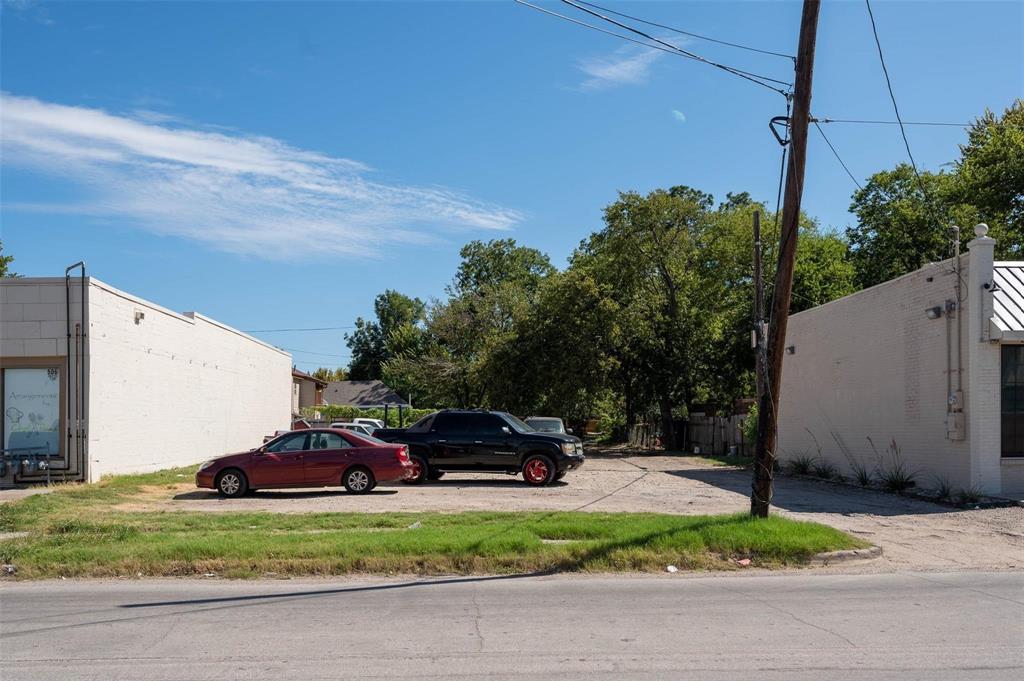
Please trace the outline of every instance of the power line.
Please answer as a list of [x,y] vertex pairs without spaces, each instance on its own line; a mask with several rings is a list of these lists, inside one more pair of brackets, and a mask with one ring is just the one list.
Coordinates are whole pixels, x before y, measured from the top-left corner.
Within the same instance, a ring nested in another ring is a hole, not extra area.
[[344,358],[350,358],[350,354],[339,354],[325,353],[282,347],[278,346],[283,350],[290,352],[327,357]]
[[[918,186],[923,195],[928,212],[932,213],[930,199],[912,153],[905,129],[898,107],[891,83],[877,29],[871,6],[870,0],[865,0],[874,38],[891,101],[893,105],[894,111]],[[932,217],[934,221],[934,213]]]
[[[518,4],[525,6],[537,11],[595,31],[652,49],[663,51],[673,55],[701,61],[729,71],[745,79],[758,84],[784,96],[789,96],[786,92],[769,84],[748,75],[744,72],[710,62],[697,55],[691,55],[676,47],[670,45],[671,49],[632,38],[559,13],[530,3],[523,0],[513,0]],[[771,80],[788,86],[791,84],[772,79]]]
[[327,331],[344,330],[358,328],[353,326],[326,327],[304,328],[292,328],[270,329],[248,330],[244,331],[244,333],[266,333],[289,332],[306,332]]
[[885,125],[898,125],[937,126],[960,127],[969,127],[970,123],[934,122],[908,121],[894,121],[874,120],[852,119],[836,119],[824,117],[826,118],[811,118],[812,122],[825,124],[830,123],[872,124]]
[[[697,54],[683,49],[673,44],[655,37],[647,33],[580,5],[573,0],[561,0],[561,2],[607,22],[636,34],[695,60],[702,62],[768,87],[766,84],[755,79],[777,83],[791,87],[791,83],[762,75],[727,66],[707,59]],[[783,96],[787,94],[782,92]]]
[[817,121],[813,121],[815,126],[840,164],[854,183],[859,189],[864,189],[842,159],[832,143],[821,128]]
[[583,0],[576,0],[579,4],[584,5],[628,19],[652,26],[660,28],[680,34],[704,40],[710,42],[733,47],[754,52],[795,60],[794,56],[786,54],[730,42],[691,32],[654,22],[606,8]]

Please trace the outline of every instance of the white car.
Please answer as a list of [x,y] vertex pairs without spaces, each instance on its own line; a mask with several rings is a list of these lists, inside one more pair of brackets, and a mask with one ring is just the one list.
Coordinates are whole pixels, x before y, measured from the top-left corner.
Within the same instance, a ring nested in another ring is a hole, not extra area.
[[351,431],[361,435],[372,436],[376,428],[372,426],[363,423],[349,422],[338,422],[329,424],[331,428],[343,429]]
[[372,428],[382,429],[386,427],[383,421],[378,419],[364,418],[353,418],[352,421],[353,423],[366,425]]

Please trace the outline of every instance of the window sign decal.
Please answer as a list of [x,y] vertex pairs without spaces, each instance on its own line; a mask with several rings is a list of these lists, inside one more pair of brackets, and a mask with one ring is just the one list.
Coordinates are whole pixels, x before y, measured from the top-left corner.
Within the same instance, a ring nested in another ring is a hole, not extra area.
[[3,420],[4,449],[14,450],[13,454],[59,455],[60,383],[58,370],[51,368],[4,368]]

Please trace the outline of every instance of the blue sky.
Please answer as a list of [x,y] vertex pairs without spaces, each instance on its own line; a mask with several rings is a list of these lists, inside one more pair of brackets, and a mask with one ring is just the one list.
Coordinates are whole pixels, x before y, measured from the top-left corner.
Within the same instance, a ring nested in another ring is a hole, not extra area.
[[[19,1],[3,3],[0,79],[3,102],[0,237],[22,275],[53,276],[81,258],[97,278],[173,309],[199,311],[243,330],[345,326],[372,312],[372,298],[387,287],[426,299],[442,295],[466,240],[510,237],[547,252],[560,267],[578,242],[600,226],[600,210],[621,191],[689,184],[724,198],[727,191],[748,191],[761,201],[774,202],[780,153],[766,122],[785,111],[782,96],[696,62],[630,45],[506,1],[449,3],[45,3]],[[1024,2],[876,2],[875,16],[904,119],[967,122],[988,107],[999,111],[1024,92]],[[819,27],[813,112],[820,117],[893,120],[863,2],[824,2]],[[597,3],[697,33],[786,53],[795,51],[799,2]],[[803,207],[829,228],[845,228],[853,184],[815,132],[811,137]],[[858,179],[905,159],[897,127],[832,124],[825,130]],[[299,368],[346,363],[342,331],[256,334],[294,352]],[[737,50],[652,29],[677,45],[728,64],[785,78],[792,72],[787,60]],[[962,129],[913,127],[908,132],[918,164],[933,171],[957,157]],[[564,4],[545,2],[544,7],[592,21]]]

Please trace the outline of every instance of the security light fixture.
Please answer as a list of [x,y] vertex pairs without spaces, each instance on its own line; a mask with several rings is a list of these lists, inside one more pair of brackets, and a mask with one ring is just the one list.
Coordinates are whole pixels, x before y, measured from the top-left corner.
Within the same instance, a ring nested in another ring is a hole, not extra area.
[[941,317],[943,313],[943,310],[941,306],[934,306],[926,309],[926,315],[928,319],[937,319]]
[[796,351],[795,345],[790,345],[785,348],[785,350],[786,354],[791,355],[795,354],[795,349]]

